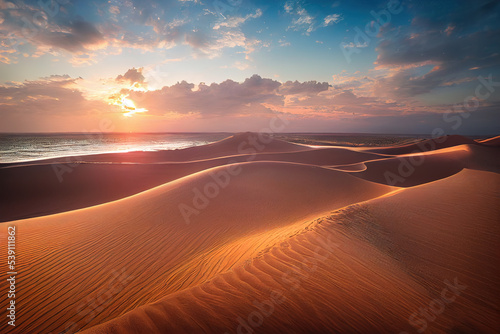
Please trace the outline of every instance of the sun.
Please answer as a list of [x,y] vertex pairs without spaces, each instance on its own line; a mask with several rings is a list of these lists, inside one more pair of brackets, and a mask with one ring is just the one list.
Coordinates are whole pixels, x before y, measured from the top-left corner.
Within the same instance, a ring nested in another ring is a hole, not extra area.
[[126,117],[131,117],[135,114],[138,113],[142,113],[147,111],[147,109],[143,108],[137,108],[134,103],[133,101],[128,98],[128,95],[122,97],[121,102],[122,109],[127,112],[123,114]]
[[[120,106],[124,112],[122,116],[128,117],[132,117],[134,114],[147,112],[148,110],[144,108],[137,108],[133,100],[129,99],[129,94],[120,94],[119,96],[115,96],[110,104]],[[145,88],[141,87],[135,82],[130,89],[130,90],[146,92],[147,91]]]

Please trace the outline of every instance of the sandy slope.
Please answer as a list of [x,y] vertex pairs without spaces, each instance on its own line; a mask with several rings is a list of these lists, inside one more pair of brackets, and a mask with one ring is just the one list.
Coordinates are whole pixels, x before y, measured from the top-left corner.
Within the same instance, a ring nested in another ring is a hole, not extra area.
[[409,187],[441,179],[455,174],[466,168],[478,170],[492,171],[500,174],[500,149],[491,147],[489,148],[473,145],[460,145],[427,152],[401,155],[402,156],[367,161],[363,163],[365,168],[354,169],[355,173],[351,174],[367,180],[388,185],[402,187]]
[[[290,333],[335,332],[386,333],[421,329],[425,325],[429,333],[494,333],[500,329],[500,289],[496,283],[500,273],[496,261],[500,254],[496,243],[500,235],[498,202],[500,178],[498,174],[466,170],[451,178],[348,207],[318,221],[314,225],[252,260],[203,284],[168,296],[156,302],[137,309],[110,322],[93,328],[84,333],[168,333],[229,332]],[[443,294],[451,303],[444,303],[443,310],[438,307],[432,322],[419,315],[413,318],[413,328],[407,319],[421,308],[428,308],[433,299],[441,300],[441,293],[447,286],[445,280],[459,288],[457,296],[450,290]],[[468,192],[474,186],[475,192]]]
[[[250,258],[307,225],[308,221],[331,210],[384,194],[392,188],[367,182],[343,173],[317,167],[285,163],[265,162],[253,162],[203,171],[123,200],[76,211],[15,222],[20,234],[18,248],[22,255],[19,266],[21,290],[17,299],[24,319],[33,319],[22,323],[15,329],[17,333],[59,331],[75,322],[77,328],[86,328],[112,318],[170,293],[194,286]],[[228,175],[238,167],[240,174],[230,178],[229,184],[198,213],[190,216],[190,224],[186,224],[177,205],[182,203],[192,206],[195,189],[203,191],[206,186],[215,184],[213,176],[226,183],[221,174]],[[116,271],[120,273],[133,277],[119,293],[108,298],[108,285]],[[96,304],[99,312],[90,318],[87,305]],[[6,246],[3,237],[0,245]]]
[[[321,166],[336,164],[347,164],[381,158],[380,155],[340,148],[327,148],[315,149],[301,146],[299,152],[296,145],[276,140],[270,143],[271,148],[249,153],[195,161],[163,162],[164,157],[167,153],[177,151],[132,153],[78,157],[78,162],[71,161],[65,164],[63,160],[56,163],[40,162],[0,168],[0,222],[29,218],[79,209],[108,202],[129,196],[190,174],[214,167],[238,162],[259,161],[286,161]],[[157,163],[120,163],[118,159],[140,161],[143,154],[147,154],[149,160],[156,159]],[[239,137],[226,140],[224,146],[236,147],[240,141]],[[284,149],[279,153],[268,152],[268,150]],[[211,152],[213,147],[203,147]],[[203,148],[198,147],[198,152]]]
[[[315,148],[274,140],[261,149],[243,152],[238,146],[256,135],[244,133],[210,145],[186,150],[78,157],[80,162],[59,183],[51,165],[57,160],[0,167],[2,215],[8,218],[30,215],[40,217],[0,224],[0,253],[4,259],[7,226],[15,225],[18,232],[18,326],[12,330],[0,322],[1,333],[56,333],[86,330],[90,333],[332,333],[414,333],[425,324],[429,333],[499,333],[498,255],[500,167],[499,148],[490,145],[465,143],[462,137],[454,137],[441,148],[421,153],[410,153],[405,147],[397,157],[364,149]],[[427,307],[455,277],[468,287],[434,318],[408,317]],[[394,187],[385,186],[387,171],[404,178]],[[0,281],[0,291],[7,291],[6,279]],[[401,163],[414,168],[407,176]],[[6,295],[0,294],[0,305],[5,305]],[[0,270],[7,271],[2,260]]]

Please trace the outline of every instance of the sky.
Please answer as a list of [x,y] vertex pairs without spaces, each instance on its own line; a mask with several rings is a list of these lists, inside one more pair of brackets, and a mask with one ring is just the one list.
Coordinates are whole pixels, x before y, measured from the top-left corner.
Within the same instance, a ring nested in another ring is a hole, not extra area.
[[0,132],[229,132],[252,131],[419,134],[499,135],[500,129],[500,1],[431,1],[391,0],[350,1],[156,0],[0,0]]

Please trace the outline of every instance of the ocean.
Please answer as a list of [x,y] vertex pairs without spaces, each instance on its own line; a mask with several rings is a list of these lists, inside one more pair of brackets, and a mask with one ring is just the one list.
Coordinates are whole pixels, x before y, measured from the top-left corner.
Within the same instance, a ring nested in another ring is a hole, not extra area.
[[232,134],[226,133],[118,133],[104,134],[0,134],[0,163],[8,163],[30,161],[50,158],[104,153],[139,151],[150,151],[180,149],[195,146],[203,145],[223,139]]

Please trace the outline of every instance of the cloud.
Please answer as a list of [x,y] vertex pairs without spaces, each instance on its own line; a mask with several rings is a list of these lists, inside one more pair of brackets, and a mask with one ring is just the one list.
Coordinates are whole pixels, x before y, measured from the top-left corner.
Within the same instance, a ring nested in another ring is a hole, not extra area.
[[124,75],[118,75],[115,80],[120,82],[127,81],[131,84],[138,83],[144,83],[145,78],[142,73],[143,69],[144,68],[132,68],[127,71]]
[[[83,94],[77,87],[79,79],[74,79],[66,75],[61,76],[57,75],[32,81],[26,81],[22,83],[11,83],[6,85],[0,86],[0,115],[5,116],[14,114],[21,115],[28,121],[30,116],[36,114],[42,114],[46,116],[63,115],[72,116],[101,111],[105,109],[109,110],[106,104],[100,101],[91,101],[86,99]],[[50,121],[49,117],[46,121]]]
[[315,18],[310,15],[309,14],[306,9],[300,7],[296,9],[295,15],[296,13],[296,18],[293,19],[291,24],[288,28],[288,29],[292,29],[297,31],[300,30],[305,30],[305,35],[309,34],[313,31],[315,30],[314,23],[315,23],[314,19]]
[[287,41],[285,41],[287,40],[283,38],[278,41],[278,42],[281,47],[284,47],[291,46],[291,43]]
[[261,46],[261,41],[256,39],[250,39],[245,36],[245,34],[238,29],[233,29],[231,30],[218,30],[216,35],[209,34],[205,31],[197,30],[186,33],[185,42],[193,48],[195,52],[195,56],[202,56],[210,58],[220,57],[225,49],[230,48],[242,48],[247,60],[250,60],[250,54],[254,52],[256,48]]
[[[161,1],[141,1],[135,0],[128,5],[128,1],[122,6],[120,18],[125,21],[119,29],[127,34],[115,34],[115,40],[117,44],[124,43],[129,47],[135,47],[152,51],[156,49],[166,49],[183,44],[192,47],[194,57],[205,57],[213,58],[221,56],[224,49],[242,47],[247,55],[253,51],[257,41],[246,36],[239,27],[249,20],[261,17],[263,13],[261,9],[255,9],[255,11],[242,16],[229,16],[224,20],[220,20],[221,16],[207,8],[207,5],[197,1],[179,1],[175,0]],[[132,29],[128,26],[134,27],[138,24],[152,27],[152,31],[138,33],[136,29]]]
[[120,93],[128,96],[132,101],[138,101],[137,105],[148,110],[148,115],[155,115],[159,116],[177,114],[183,117],[209,118],[220,117],[266,117],[273,111],[286,111],[291,114],[303,117],[331,118],[340,115],[351,115],[355,114],[359,116],[374,115],[389,115],[401,113],[404,106],[393,101],[367,96],[359,96],[351,89],[333,87],[326,82],[309,81],[305,82],[289,81],[282,83],[272,79],[263,78],[258,75],[254,75],[240,83],[230,80],[208,85],[201,83],[197,85],[183,81],[171,86],[166,86],[158,90],[145,92],[124,89]]
[[[159,51],[184,44],[192,46],[194,56],[207,56],[211,58],[220,56],[226,48],[243,47],[247,55],[254,51],[257,44],[255,38],[249,38],[240,28],[246,21],[261,17],[263,13],[261,9],[255,9],[251,12],[241,16],[230,16],[221,23],[219,14],[205,11],[207,5],[197,1],[184,1],[170,0],[162,1],[144,0],[95,2],[91,8],[96,12],[87,11],[85,19],[75,14],[73,2],[63,5],[58,3],[48,9],[33,1],[25,0],[18,0],[14,3],[8,2],[0,7],[0,18],[3,22],[0,28],[0,37],[9,43],[9,47],[0,47],[0,62],[12,63],[24,54],[64,56],[68,52],[73,65],[93,64],[109,54],[120,54],[126,48],[134,48],[148,52]],[[33,46],[37,48],[35,52],[22,50]]]
[[104,37],[94,25],[88,22],[81,20],[79,20],[72,23],[69,27],[70,32],[58,31],[43,31],[36,39],[37,42],[50,46],[63,49],[72,53],[100,48],[104,47],[106,43]]
[[232,65],[233,68],[237,68],[237,69],[242,71],[247,69],[251,66],[246,62],[243,62],[237,61]]
[[262,10],[258,8],[254,14],[249,14],[243,17],[230,17],[225,20],[221,22],[216,24],[213,28],[215,30],[219,29],[222,27],[235,28],[240,26],[246,22],[248,20],[254,18],[252,19],[258,18],[262,16]]
[[[491,11],[498,7],[499,1],[479,1],[466,6],[458,6],[455,11],[438,10],[429,16],[427,8],[415,6],[415,16],[410,26],[395,29],[387,25],[380,33],[381,41],[377,48],[378,54],[376,64],[380,67],[398,69],[379,82],[379,91],[391,91],[395,94],[404,97],[409,97],[427,93],[452,81],[466,77],[485,75],[498,71],[497,67],[500,62],[500,44],[495,42],[500,32],[496,16]],[[472,73],[470,68],[475,68],[478,72]],[[442,8],[448,8],[445,3]],[[475,17],[481,17],[476,22]]]
[[239,83],[232,80],[227,80],[219,84],[215,83],[208,85],[201,83],[196,91],[194,84],[183,81],[171,86],[166,86],[159,90],[144,92],[138,92],[130,91],[130,99],[141,101],[140,106],[148,109],[150,115],[163,115],[167,113],[175,113],[187,115],[199,115],[199,117],[212,117],[228,115],[251,115],[266,114],[270,112],[261,103],[282,104],[283,97],[277,94],[280,83],[271,79],[267,79],[255,75]]
[[363,48],[368,47],[368,43],[367,42],[361,43],[357,43],[355,44],[352,42],[348,43],[342,43],[342,47],[345,48]]
[[3,2],[4,5],[0,6],[0,15],[3,19],[0,29],[0,38],[8,43],[8,48],[0,51],[0,61],[7,63],[16,63],[21,56],[39,57],[44,54],[58,55],[62,52],[67,52],[73,58],[87,56],[87,61],[91,60],[95,51],[105,48],[108,44],[106,38],[101,32],[96,24],[77,16],[70,16],[66,8],[72,4],[64,5],[57,3],[51,5],[40,2],[19,0],[14,2]]
[[323,26],[325,27],[330,25],[335,24],[343,20],[343,17],[339,14],[333,14],[326,16],[324,19]]
[[285,95],[302,94],[316,94],[329,89],[330,85],[326,82],[319,82],[315,81],[301,82],[296,81],[292,82],[293,81],[287,81],[280,86],[279,92]]
[[339,14],[331,14],[326,16],[320,24],[317,24],[316,17],[310,14],[303,6],[299,1],[294,1],[285,3],[284,8],[286,13],[294,17],[286,30],[304,31],[304,35],[308,35],[319,28],[329,26],[337,23],[343,20],[343,17]]
[[[125,97],[122,101],[137,126],[143,131],[167,124],[171,124],[173,120],[187,132],[192,124],[198,124],[196,129],[232,130],[224,126],[237,124],[243,129],[253,124],[261,124],[277,113],[286,114],[298,127],[293,131],[316,130],[328,126],[331,131],[342,124],[338,130],[349,129],[354,132],[363,130],[392,132],[404,125],[406,129],[430,130],[442,122],[442,113],[450,109],[451,105],[425,106],[402,100],[397,101],[373,94],[363,89],[363,85],[375,83],[374,79],[344,75],[334,77],[335,86],[323,82],[309,81],[305,82],[289,81],[283,83],[256,75],[239,82],[228,80],[218,83],[207,84],[201,83],[197,85],[184,81],[152,91],[124,89],[117,85],[115,93],[104,96],[96,95],[91,100],[84,90],[83,79],[60,75],[19,83],[11,82],[0,86],[0,116],[10,124],[16,124],[16,131],[23,131],[23,126],[40,131],[81,131],[82,124],[92,118],[96,120],[110,117],[118,124],[126,119],[123,115],[125,111],[114,105],[109,105],[110,101]],[[462,130],[469,131],[481,128],[481,124],[491,124],[487,129],[499,129],[497,123],[499,102],[481,103],[477,111],[473,112]],[[120,76],[127,82],[140,77],[140,69],[132,69]],[[37,126],[30,126],[26,120],[34,121]],[[3,126],[3,131],[13,131]],[[131,114],[148,110],[141,114]]]

